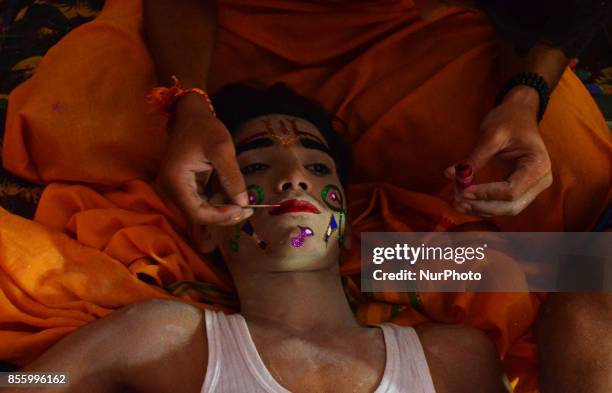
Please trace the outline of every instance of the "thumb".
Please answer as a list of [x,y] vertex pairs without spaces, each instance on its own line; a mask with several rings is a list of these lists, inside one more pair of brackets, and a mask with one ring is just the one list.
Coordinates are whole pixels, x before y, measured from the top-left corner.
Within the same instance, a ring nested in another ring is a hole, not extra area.
[[451,179],[455,177],[455,166],[460,162],[466,162],[471,164],[474,172],[478,171],[488,163],[490,159],[496,155],[503,147],[503,143],[499,141],[499,138],[489,137],[485,137],[477,143],[477,144],[467,156],[462,160],[446,168],[445,173],[446,177]]

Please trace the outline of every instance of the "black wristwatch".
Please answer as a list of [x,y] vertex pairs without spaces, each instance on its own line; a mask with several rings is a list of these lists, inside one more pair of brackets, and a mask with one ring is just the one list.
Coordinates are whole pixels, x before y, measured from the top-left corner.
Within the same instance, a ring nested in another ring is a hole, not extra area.
[[500,105],[507,93],[515,87],[521,85],[529,86],[535,89],[539,95],[539,106],[537,118],[538,123],[542,120],[548,104],[550,96],[550,89],[547,83],[543,77],[536,73],[524,72],[515,75],[509,80],[503,86],[497,97],[496,105]]

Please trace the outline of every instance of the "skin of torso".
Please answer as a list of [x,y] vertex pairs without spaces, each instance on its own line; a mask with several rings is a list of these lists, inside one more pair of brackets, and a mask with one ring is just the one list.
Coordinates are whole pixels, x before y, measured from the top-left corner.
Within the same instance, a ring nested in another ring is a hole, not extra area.
[[350,331],[336,332],[312,332],[307,336],[296,336],[278,329],[252,323],[248,326],[253,340],[264,363],[271,374],[279,383],[292,392],[313,392],[332,391],[340,393],[347,392],[373,392],[380,382],[384,371],[386,353],[382,331],[378,328],[358,328]]
[[[375,327],[364,327],[342,332],[312,332],[307,335],[298,336],[268,325],[248,321],[249,330],[259,354],[271,375],[285,388],[296,393],[325,392],[372,392],[377,388],[384,372],[386,351],[382,330]],[[429,325],[417,329],[427,360],[437,393],[504,393],[501,382],[501,367],[494,347],[482,332],[470,328],[446,325]],[[204,381],[207,365],[207,341],[203,313],[193,307],[180,304],[180,308],[190,308],[200,315],[196,318],[179,318],[183,323],[178,327],[188,339],[180,346],[183,350],[170,350],[163,353],[148,353],[136,348],[141,345],[150,346],[159,341],[159,336],[168,333],[154,327],[145,333],[134,331],[133,346],[116,349],[127,353],[119,356],[131,358],[138,352],[148,359],[131,359],[128,364],[143,363],[144,367],[129,367],[128,373],[115,370],[125,382],[119,391],[126,391],[157,393],[175,392],[200,393]]]
[[[158,393],[199,393],[202,388],[208,364],[208,345],[203,311],[181,302],[155,300],[133,304],[80,329],[67,337],[22,371],[53,371],[69,373],[71,384],[67,386],[12,390],[16,393],[73,393],[85,391],[91,393],[129,392]],[[350,330],[329,332],[315,331],[300,335],[292,334],[275,327],[247,320],[251,335],[262,360],[274,378],[289,390],[296,393],[317,392],[374,392],[384,372],[386,351],[382,331],[378,328],[357,327]],[[502,384],[502,370],[498,355],[491,341],[481,332],[475,329],[449,325],[429,325],[417,329],[437,393],[507,393]]]
[[[386,352],[382,330],[378,328],[360,328],[349,331],[324,333],[320,332],[312,332],[306,336],[297,336],[287,332],[267,325],[249,322],[248,327],[258,352],[268,371],[277,381],[289,391],[297,393],[324,392],[373,392],[380,382],[384,371]],[[195,332],[184,346],[187,350],[173,353],[173,361],[168,361],[166,356],[158,354],[147,355],[151,360],[142,359],[137,361],[145,363],[146,367],[125,375],[130,392],[168,393],[177,391],[176,387],[180,386],[180,391],[187,393],[200,393],[203,384],[207,367],[207,343],[204,318],[203,314],[196,328],[188,327],[189,321],[183,328],[191,332]],[[155,338],[144,338],[141,333],[134,341],[150,345],[156,342]],[[136,351],[133,346],[125,356],[131,358]],[[133,358],[132,363],[138,362]]]

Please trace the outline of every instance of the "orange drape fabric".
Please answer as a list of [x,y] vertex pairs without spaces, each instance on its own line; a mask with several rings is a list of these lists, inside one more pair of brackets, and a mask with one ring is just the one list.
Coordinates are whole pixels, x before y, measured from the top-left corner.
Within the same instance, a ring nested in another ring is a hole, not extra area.
[[[360,319],[371,323],[389,319],[405,325],[431,321],[467,323],[485,329],[495,341],[512,379],[520,376],[519,391],[533,391],[536,354],[531,329],[543,297],[537,294],[377,294],[368,297],[358,291],[360,231],[442,231],[446,230],[561,231],[588,230],[611,199],[612,139],[601,114],[580,81],[568,70],[554,93],[540,130],[552,158],[554,183],[519,216],[484,221],[454,212],[448,205],[453,189],[443,175],[443,168],[466,155],[478,138],[480,124],[501,84],[498,70],[499,56],[494,33],[482,15],[451,8],[434,21],[421,21],[411,1],[321,2],[266,0],[221,0],[219,8],[219,34],[210,74],[209,90],[212,94],[227,83],[254,79],[266,83],[284,81],[300,93],[317,100],[347,123],[343,134],[351,144],[355,165],[347,195],[354,228],[354,246],[343,256],[342,273]],[[34,76],[11,93],[2,158],[5,168],[34,182],[80,182],[86,185],[55,184],[45,189],[33,223],[0,211],[0,358],[24,365],[65,334],[123,305],[146,298],[172,296],[160,289],[178,281],[197,281],[231,293],[231,281],[220,265],[193,252],[185,241],[188,229],[179,213],[158,198],[149,186],[166,142],[164,117],[148,108],[144,98],[156,84],[152,65],[142,35],[141,0],[108,0],[100,17],[70,33],[46,54]],[[502,177],[510,168],[494,159],[474,180],[482,183]],[[185,293],[180,298],[203,307],[236,308],[230,299],[223,304]],[[155,281],[147,285],[136,277],[142,272]]]

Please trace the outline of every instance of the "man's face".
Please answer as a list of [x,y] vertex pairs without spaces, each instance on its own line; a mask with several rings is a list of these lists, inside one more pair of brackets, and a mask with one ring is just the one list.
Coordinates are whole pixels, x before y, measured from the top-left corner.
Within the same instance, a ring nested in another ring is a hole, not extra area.
[[[344,193],[337,174],[335,165],[323,137],[314,125],[303,119],[285,115],[273,114],[254,118],[247,122],[235,133],[234,140],[238,162],[243,174],[249,195],[249,204],[281,204],[277,207],[255,208],[252,217],[232,227],[209,227],[211,238],[221,252],[232,272],[239,268],[241,272],[284,271],[299,271],[318,270],[336,265],[343,240],[346,222]],[[217,193],[211,198],[211,202],[221,201],[221,194]]]

